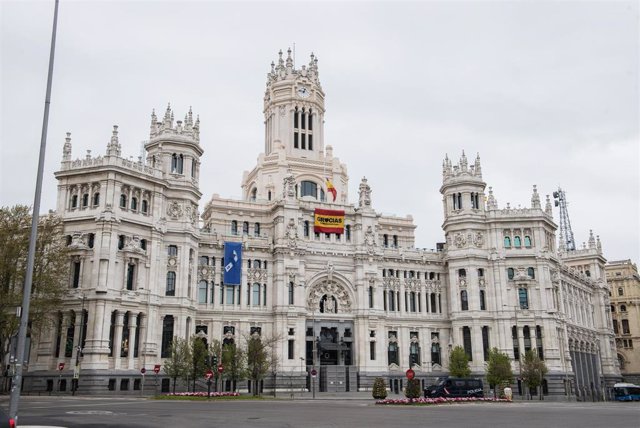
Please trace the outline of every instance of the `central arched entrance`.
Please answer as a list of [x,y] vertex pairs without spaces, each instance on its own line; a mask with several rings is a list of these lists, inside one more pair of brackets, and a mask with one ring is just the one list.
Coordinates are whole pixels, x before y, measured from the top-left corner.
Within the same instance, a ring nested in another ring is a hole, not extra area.
[[315,383],[316,391],[325,392],[344,392],[357,390],[357,369],[355,365],[355,351],[354,324],[351,313],[352,299],[346,287],[339,283],[329,279],[317,283],[312,287],[307,299],[307,306],[308,314],[306,324],[306,358],[308,373],[315,369],[316,378],[308,377],[308,387],[313,388]]

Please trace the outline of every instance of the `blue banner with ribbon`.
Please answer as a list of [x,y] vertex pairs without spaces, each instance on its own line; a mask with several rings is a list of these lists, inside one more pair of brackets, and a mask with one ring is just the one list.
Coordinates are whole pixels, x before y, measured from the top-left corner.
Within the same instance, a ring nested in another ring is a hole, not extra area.
[[224,242],[224,268],[223,281],[225,285],[241,285],[242,263],[242,243],[232,242]]

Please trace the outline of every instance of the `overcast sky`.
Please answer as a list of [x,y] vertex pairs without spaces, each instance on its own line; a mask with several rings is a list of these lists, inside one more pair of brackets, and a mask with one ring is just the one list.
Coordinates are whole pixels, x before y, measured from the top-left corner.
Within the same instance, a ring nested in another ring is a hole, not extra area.
[[[434,248],[442,240],[441,165],[445,153],[457,161],[463,149],[471,159],[480,152],[485,182],[493,188],[500,206],[528,207],[534,183],[543,197],[561,186],[567,192],[571,222],[577,243],[587,241],[590,228],[601,237],[606,258],[640,260],[639,38],[638,1],[503,2],[493,1],[459,2],[239,2],[61,1],[42,202],[42,211],[55,207],[57,187],[53,174],[60,164],[65,132],[72,132],[73,158],[84,157],[87,150],[103,155],[114,124],[119,125],[123,154],[137,158],[141,141],[148,139],[151,109],[162,112],[170,101],[177,118],[183,118],[190,105],[201,120],[201,143],[204,149],[201,183],[204,204],[215,192],[223,197],[240,198],[242,171],[252,169],[264,145],[262,104],[267,72],[279,49],[296,46],[297,64],[307,63],[312,50],[319,59],[319,75],[326,94],[325,141],[348,167],[350,200],[357,203],[357,187],[363,175],[369,179],[375,209],[386,214],[413,215],[416,225],[416,247]],[[0,205],[33,204],[54,1],[0,1],[1,73],[1,148]]]

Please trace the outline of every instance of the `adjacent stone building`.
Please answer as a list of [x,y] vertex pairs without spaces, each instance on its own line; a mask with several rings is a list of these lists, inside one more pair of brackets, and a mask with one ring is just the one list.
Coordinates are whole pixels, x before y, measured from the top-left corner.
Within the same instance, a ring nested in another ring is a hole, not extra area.
[[611,309],[618,359],[621,373],[626,382],[640,384],[640,276],[636,265],[629,260],[610,261],[606,266],[607,281],[610,287]]
[[[199,186],[201,154],[214,143],[200,141],[200,124],[189,109],[184,121],[176,120],[170,107],[159,120],[153,112],[145,157],[132,161],[123,156],[116,126],[104,155],[73,159],[70,135],[65,141],[59,179],[57,212],[64,217],[67,239],[72,252],[69,298],[56,316],[56,327],[39,338],[26,377],[26,390],[59,389],[58,374],[66,383],[78,361],[81,392],[133,391],[142,388],[140,370],[163,364],[173,337],[200,337],[242,343],[250,333],[279,338],[277,374],[258,386],[242,382],[238,388],[311,388],[309,373],[314,366],[318,373],[316,387],[321,391],[353,391],[369,389],[377,375],[388,379],[390,389],[400,391],[410,366],[424,385],[446,374],[450,348],[462,345],[470,358],[474,375],[483,376],[488,350],[493,346],[511,355],[516,374],[524,351],[535,350],[549,367],[543,390],[550,398],[600,399],[619,377],[602,249],[592,235],[586,249],[569,252],[557,248],[551,203],[533,186],[530,208],[500,207],[491,188],[483,181],[480,156],[469,161],[464,152],[457,162],[445,157],[442,166],[443,240],[434,250],[416,249],[412,217],[386,216],[377,211],[370,184],[363,177],[356,198],[349,198],[347,169],[324,140],[324,92],[318,77],[318,60],[312,54],[309,64],[296,69],[290,54],[271,65],[264,96],[265,146],[254,169],[243,175],[241,201],[213,196],[202,204]],[[223,284],[225,242],[242,242],[243,267],[240,286]],[[315,233],[316,209],[343,213],[341,233]],[[167,389],[169,380],[160,372],[158,389]],[[154,391],[154,381],[147,375],[148,391]],[[524,392],[518,382],[514,390]]]

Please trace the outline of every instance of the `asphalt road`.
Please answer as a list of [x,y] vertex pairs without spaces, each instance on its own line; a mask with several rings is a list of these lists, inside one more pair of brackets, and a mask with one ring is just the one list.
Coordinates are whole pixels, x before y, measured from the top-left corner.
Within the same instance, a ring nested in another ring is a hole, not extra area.
[[[19,421],[21,425],[50,425],[70,428],[131,427],[254,427],[258,428],[293,427],[315,428],[336,427],[354,428],[359,427],[434,427],[441,428],[458,427],[577,428],[640,428],[640,403],[562,403],[540,402],[489,403],[429,406],[387,406],[375,405],[372,400],[269,400],[215,401],[208,402],[190,401],[166,401],[160,400],[69,397],[22,397],[20,404]],[[7,403],[3,401],[0,405],[7,407]]]

